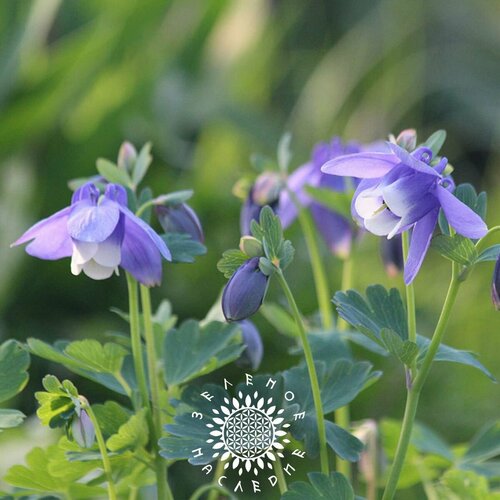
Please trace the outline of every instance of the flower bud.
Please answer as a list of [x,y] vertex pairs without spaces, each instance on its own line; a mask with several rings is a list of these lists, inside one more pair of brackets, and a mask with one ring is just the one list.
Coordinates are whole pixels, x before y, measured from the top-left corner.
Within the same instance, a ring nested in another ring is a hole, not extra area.
[[396,277],[404,268],[404,263],[401,236],[399,234],[390,239],[384,238],[381,239],[380,248],[382,258],[387,275],[392,278]]
[[117,163],[118,167],[127,171],[131,172],[134,166],[137,159],[137,152],[134,146],[130,142],[126,141],[122,143],[119,151]]
[[250,236],[243,236],[240,240],[239,249],[244,253],[250,258],[255,257],[260,257],[264,255],[262,243],[254,237]]
[[258,176],[254,184],[252,196],[254,202],[261,206],[270,205],[278,200],[280,192],[283,186],[282,178],[278,172],[267,171]]
[[189,234],[193,240],[203,243],[204,239],[203,231],[198,217],[192,208],[185,203],[174,205],[162,205],[156,207],[156,211],[160,224],[165,231],[166,232],[172,232],[176,233]]
[[417,134],[415,129],[406,129],[401,132],[396,139],[396,144],[410,152],[416,148],[417,140]]
[[91,448],[94,442],[95,438],[95,430],[92,422],[86,411],[82,409],[79,416],[75,415],[72,422],[71,427],[72,435],[74,440],[80,447],[85,448]]
[[366,483],[370,484],[376,482],[379,472],[383,469],[384,461],[383,451],[379,444],[379,437],[378,426],[375,420],[368,419],[362,422],[353,433],[365,446],[364,450],[362,451],[358,465],[359,470]]
[[500,256],[499,256],[496,263],[493,275],[492,285],[491,290],[491,294],[493,303],[497,310],[500,310]]
[[263,354],[263,343],[259,332],[253,323],[249,320],[245,320],[238,323],[242,331],[242,338],[243,342],[246,347],[238,360],[236,360],[236,365],[242,368],[250,368],[253,370],[257,370],[262,360]]
[[222,298],[222,305],[223,313],[227,321],[239,321],[248,318],[258,310],[262,303],[267,287],[268,277],[262,273],[259,267],[259,258],[255,257],[250,259],[238,268],[225,286]]

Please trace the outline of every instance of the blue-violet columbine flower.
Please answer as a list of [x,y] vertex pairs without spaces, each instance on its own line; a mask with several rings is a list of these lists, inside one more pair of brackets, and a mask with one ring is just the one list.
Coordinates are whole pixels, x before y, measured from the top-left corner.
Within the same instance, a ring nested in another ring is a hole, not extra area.
[[156,211],[161,227],[167,232],[181,233],[190,235],[193,240],[203,243],[204,241],[204,235],[200,221],[196,213],[190,206],[184,203],[173,205],[160,205],[156,207]]
[[227,321],[238,321],[243,320],[251,316],[258,310],[262,303],[266,292],[268,281],[268,277],[262,273],[259,267],[259,257],[254,257],[247,261],[238,268],[225,286],[222,297],[222,307],[223,313]]
[[236,365],[242,368],[251,368],[253,371],[258,369],[262,360],[264,351],[263,343],[259,331],[251,320],[244,320],[239,322],[242,332],[242,339],[245,349],[238,360],[236,360]]
[[162,275],[162,257],[171,260],[171,254],[165,243],[155,231],[141,219],[134,215],[127,207],[127,192],[122,186],[108,183],[104,194],[100,195],[98,188],[90,181],[78,189],[73,195],[70,206],[37,223],[22,235],[12,246],[30,242],[26,248],[26,252],[35,257],[48,260],[55,260],[71,256],[71,271],[75,276],[82,272],[93,279],[99,280],[108,278],[121,266],[144,285],[151,286],[160,284]]
[[366,152],[342,156],[326,162],[322,168],[323,172],[334,175],[358,177],[362,179],[353,197],[352,210],[354,218],[368,230],[374,234],[391,238],[395,235],[412,228],[411,243],[404,273],[406,285],[411,283],[419,270],[429,246],[432,235],[437,222],[440,208],[442,208],[450,225],[461,235],[471,238],[480,238],[486,234],[487,226],[479,216],[451,193],[454,185],[450,177],[442,176],[447,164],[447,159],[443,157],[435,167],[430,166],[432,151],[424,146],[410,153],[393,143],[387,143],[390,149],[389,153]]
[[292,196],[304,207],[309,207],[317,228],[331,252],[343,258],[349,255],[353,236],[351,224],[347,218],[312,199],[304,190],[305,186],[328,189],[337,192],[344,192],[350,187],[354,188],[357,184],[357,179],[346,179],[340,176],[327,175],[321,171],[322,165],[328,161],[339,156],[359,152],[361,148],[355,143],[343,144],[339,137],[334,137],[330,143],[323,142],[316,145],[313,149],[310,161],[300,167],[289,176],[287,186],[292,195],[286,190],[281,191],[277,212],[282,222],[283,227],[289,226],[297,216],[297,206]]
[[493,303],[497,310],[500,310],[500,254],[496,262],[492,280],[491,293]]

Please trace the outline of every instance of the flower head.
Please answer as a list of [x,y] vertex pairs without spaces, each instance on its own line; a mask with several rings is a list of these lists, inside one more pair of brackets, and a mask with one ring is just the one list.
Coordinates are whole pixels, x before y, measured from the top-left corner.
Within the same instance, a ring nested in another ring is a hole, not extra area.
[[435,167],[431,167],[432,153],[430,149],[422,147],[410,153],[396,144],[388,143],[390,152],[365,152],[338,157],[325,163],[322,168],[322,172],[339,176],[353,176],[361,179],[353,198],[352,205],[353,217],[371,233],[390,238],[412,228],[411,243],[407,262],[405,266],[405,281],[408,285],[415,277],[425,257],[437,221],[440,208],[442,208],[450,225],[461,235],[471,238],[480,238],[486,234],[488,228],[481,217],[455,197],[452,193],[454,186],[451,177],[442,175],[448,163],[446,158],[442,158]]
[[492,280],[491,293],[493,303],[497,310],[500,310],[500,254],[496,262]]
[[204,241],[204,236],[202,227],[199,218],[193,209],[185,203],[179,203],[181,204],[169,205],[160,205],[156,206],[156,211],[160,224],[165,231],[178,233],[189,234],[193,240],[203,243]]
[[259,267],[259,258],[255,257],[250,259],[238,268],[225,286],[222,297],[222,305],[223,313],[227,321],[238,321],[243,320],[251,316],[258,310],[262,303],[267,289],[268,280],[268,276],[262,273]]
[[253,370],[257,370],[262,360],[263,354],[263,343],[259,332],[255,325],[249,320],[244,320],[239,322],[242,332],[242,337],[243,343],[246,347],[240,357],[236,362],[237,366],[244,368],[250,367]]
[[170,261],[171,255],[165,243],[155,231],[141,219],[134,215],[127,207],[127,192],[121,185],[108,184],[102,196],[94,183],[89,182],[78,189],[73,195],[70,206],[37,223],[22,235],[12,246],[30,242],[25,249],[29,255],[47,260],[56,260],[66,257],[71,257],[71,271],[75,276],[82,272],[93,279],[99,280],[109,278],[120,266],[131,274],[142,284],[149,286],[160,284],[162,275],[162,257]]

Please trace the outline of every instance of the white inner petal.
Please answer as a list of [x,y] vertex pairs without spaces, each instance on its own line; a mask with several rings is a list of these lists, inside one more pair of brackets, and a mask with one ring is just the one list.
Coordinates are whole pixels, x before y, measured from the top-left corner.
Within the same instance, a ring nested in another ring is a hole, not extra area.
[[373,188],[362,191],[358,196],[355,201],[355,207],[356,211],[361,217],[366,219],[371,217],[380,210],[384,203],[383,198],[381,194],[381,190],[377,188]]
[[85,242],[73,240],[73,246],[72,263],[79,264],[83,264],[93,258],[96,253],[98,249],[98,244],[91,242]]
[[71,273],[76,276],[80,274],[82,272],[83,264],[79,264],[72,259],[71,264]]
[[84,273],[89,277],[95,280],[103,280],[108,278],[112,276],[113,272],[115,271],[115,267],[102,266],[92,259],[84,264],[82,267]]
[[400,221],[400,218],[391,213],[386,207],[374,216],[364,219],[364,224],[366,229],[372,233],[376,235],[381,236],[387,235],[393,231],[396,227]]
[[121,249],[120,244],[109,239],[98,244],[98,248],[93,258],[97,263],[103,266],[110,267],[116,267],[120,264],[121,260]]

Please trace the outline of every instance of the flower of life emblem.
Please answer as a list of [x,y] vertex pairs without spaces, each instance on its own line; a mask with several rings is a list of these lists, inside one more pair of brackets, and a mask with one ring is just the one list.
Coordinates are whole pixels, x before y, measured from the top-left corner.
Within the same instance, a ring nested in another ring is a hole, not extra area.
[[[206,441],[211,459],[218,460],[222,467],[222,473],[217,479],[219,486],[224,486],[227,479],[226,472],[234,471],[238,478],[245,472],[255,477],[261,473],[267,473],[266,479],[273,488],[279,481],[274,471],[276,464],[280,463],[283,473],[289,476],[296,470],[290,463],[281,462],[285,457],[285,447],[291,443],[287,436],[291,424],[284,420],[285,409],[279,408],[272,395],[261,396],[258,390],[252,390],[246,395],[240,390],[233,396],[224,397],[222,403],[211,409],[213,415],[204,415],[199,412],[192,412],[192,418],[206,419],[207,437]],[[254,493],[261,492],[261,482],[252,478],[250,482]],[[287,391],[284,395],[285,400],[290,403],[296,398],[292,391]],[[305,419],[305,411],[291,414],[292,420]],[[234,492],[244,492],[243,481],[238,479]],[[301,458],[305,458],[305,452],[299,449],[294,449],[291,454]],[[253,386],[253,375],[246,374],[246,387]],[[201,457],[203,453],[202,447],[191,451],[194,457]],[[202,469],[208,476],[213,470],[212,464],[207,464]],[[273,388],[277,381],[269,377],[265,388]],[[204,392],[199,395],[209,401],[215,397],[208,392]],[[232,384],[224,378],[224,387],[226,391]]]

